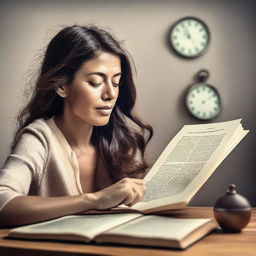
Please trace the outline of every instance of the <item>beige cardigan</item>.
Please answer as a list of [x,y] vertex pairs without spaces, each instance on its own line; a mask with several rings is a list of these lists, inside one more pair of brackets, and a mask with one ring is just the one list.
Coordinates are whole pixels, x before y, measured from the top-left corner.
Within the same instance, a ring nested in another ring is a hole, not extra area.
[[[0,171],[0,212],[9,201],[18,196],[29,195],[46,196],[60,196],[77,195],[83,193],[80,181],[79,167],[75,153],[72,150],[62,133],[56,125],[53,118],[48,120],[38,119],[23,129],[21,137],[12,153],[8,157],[4,165]],[[101,184],[105,184],[102,188],[111,182],[107,174],[101,173],[97,178]]]

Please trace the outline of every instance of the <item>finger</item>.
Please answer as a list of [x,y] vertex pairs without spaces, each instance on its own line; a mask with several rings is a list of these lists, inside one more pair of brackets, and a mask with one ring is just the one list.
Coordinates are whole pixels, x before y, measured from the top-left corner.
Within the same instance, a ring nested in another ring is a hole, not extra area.
[[144,184],[142,185],[138,185],[136,184],[134,188],[135,189],[137,193],[144,195],[146,193],[147,189],[145,185]]
[[143,197],[146,192],[147,191],[147,187],[144,185],[140,187],[143,195]]
[[144,185],[142,186],[138,186],[137,184],[137,186],[133,188],[133,190],[134,196],[132,201],[128,204],[127,204],[129,207],[142,200],[142,198],[143,198],[146,191],[146,187]]
[[134,188],[134,192],[135,196],[134,199],[129,205],[129,206],[133,205],[138,202],[142,200],[147,190],[145,185],[140,186],[138,185]]
[[120,204],[124,204],[129,206],[132,205],[138,201],[142,198],[146,190],[146,188],[144,184],[144,181],[137,179],[125,178],[121,180],[121,182],[117,185],[120,187],[122,196],[121,196],[123,199]]
[[126,199],[122,202],[126,205],[129,206],[131,203],[132,205],[132,203],[136,197],[136,193],[135,195],[136,191],[134,190],[129,190],[128,192],[127,190],[127,194]]
[[134,199],[128,206],[130,207],[140,201],[141,201],[142,197],[143,199],[143,194],[141,193],[137,193]]

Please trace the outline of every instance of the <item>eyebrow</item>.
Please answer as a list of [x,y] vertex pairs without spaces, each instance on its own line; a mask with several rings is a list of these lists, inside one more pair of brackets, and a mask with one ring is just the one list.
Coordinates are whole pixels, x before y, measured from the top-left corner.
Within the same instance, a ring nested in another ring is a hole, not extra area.
[[[107,76],[103,73],[101,72],[91,72],[93,73],[89,73],[88,76],[93,75],[98,75],[102,77],[103,77]],[[116,74],[112,77],[121,76],[122,73],[120,72]]]

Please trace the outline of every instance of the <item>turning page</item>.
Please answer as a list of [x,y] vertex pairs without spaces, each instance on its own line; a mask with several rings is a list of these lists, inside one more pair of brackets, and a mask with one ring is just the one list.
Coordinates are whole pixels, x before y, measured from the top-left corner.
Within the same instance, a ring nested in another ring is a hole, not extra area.
[[222,161],[248,132],[242,128],[241,119],[231,121],[207,124],[189,125],[185,125],[167,146],[153,166],[144,179],[146,182],[147,191],[142,201],[130,208],[144,212],[151,212],[165,210],[182,208],[186,205],[205,182]]

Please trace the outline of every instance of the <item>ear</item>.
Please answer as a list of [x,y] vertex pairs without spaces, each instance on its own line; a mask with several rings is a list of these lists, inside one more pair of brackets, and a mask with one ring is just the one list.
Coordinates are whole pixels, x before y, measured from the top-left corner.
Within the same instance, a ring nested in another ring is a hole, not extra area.
[[60,86],[55,89],[57,94],[61,97],[64,98],[67,96],[66,90],[66,86]]

